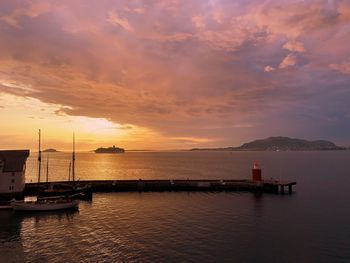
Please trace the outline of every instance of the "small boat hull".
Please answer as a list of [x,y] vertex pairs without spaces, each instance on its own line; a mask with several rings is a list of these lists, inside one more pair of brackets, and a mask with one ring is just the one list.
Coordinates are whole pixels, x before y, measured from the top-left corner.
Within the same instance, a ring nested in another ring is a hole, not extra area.
[[0,201],[0,210],[3,210],[12,209],[11,202],[9,201]]
[[79,204],[79,200],[71,200],[73,201],[65,202],[33,202],[15,201],[11,202],[11,207],[16,211],[50,211],[61,210],[78,209]]
[[92,190],[91,186],[87,185],[86,185],[82,187],[75,187],[68,185],[53,184],[51,189],[45,189],[40,191],[39,193],[39,197],[43,197],[62,196],[74,196],[74,199],[88,200],[92,200]]
[[11,210],[12,208],[12,206],[10,205],[0,205],[0,210]]

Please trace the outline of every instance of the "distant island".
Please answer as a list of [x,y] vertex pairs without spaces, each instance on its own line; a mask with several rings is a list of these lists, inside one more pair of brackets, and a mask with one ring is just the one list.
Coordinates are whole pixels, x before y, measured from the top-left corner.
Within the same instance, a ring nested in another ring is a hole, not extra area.
[[126,151],[122,148],[117,147],[116,148],[114,144],[113,147],[104,148],[102,147],[99,148],[94,151],[96,153],[123,153]]
[[60,152],[55,149],[51,148],[50,148],[48,149],[43,150],[43,152],[49,152],[47,153],[54,152]]
[[312,151],[335,150],[346,150],[346,147],[340,147],[336,145],[332,142],[324,140],[308,141],[307,140],[278,136],[280,137],[270,137],[265,139],[255,140],[244,144],[238,147],[214,148],[196,148],[190,150],[192,151]]

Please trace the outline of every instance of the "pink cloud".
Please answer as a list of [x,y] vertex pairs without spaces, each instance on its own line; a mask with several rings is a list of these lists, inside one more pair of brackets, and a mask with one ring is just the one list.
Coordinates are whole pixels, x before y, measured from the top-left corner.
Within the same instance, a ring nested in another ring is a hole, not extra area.
[[350,75],[350,62],[343,62],[345,63],[335,64],[330,64],[329,67],[334,70],[341,72],[341,73]]
[[[257,130],[262,130],[260,124],[271,121],[273,112],[287,112],[291,105],[296,105],[318,89],[324,89],[319,94],[323,94],[333,82],[332,76],[334,69],[346,74],[348,65],[340,62],[350,54],[348,47],[350,12],[345,0],[327,4],[323,1],[257,1],[115,1],[111,0],[91,1],[87,5],[85,0],[49,2],[47,9],[33,9],[26,4],[4,9],[0,29],[0,76],[20,87],[35,87],[35,90],[26,90],[25,96],[37,98],[42,101],[67,106],[61,110],[68,114],[107,118],[118,123],[127,123],[151,128],[176,138],[191,138],[195,135],[212,139],[216,136],[232,137],[232,129],[239,128],[234,123],[253,123]],[[21,95],[22,90],[2,85],[1,91]],[[305,65],[303,72],[283,71],[298,64]],[[320,71],[324,77],[321,84],[313,85]],[[214,131],[202,127],[223,127]],[[247,133],[251,127],[239,127]],[[309,102],[315,107],[320,104]],[[329,61],[335,62],[329,67]]]
[[19,22],[18,23],[18,19],[24,16],[31,17],[36,17],[48,11],[50,7],[49,3],[43,2],[42,2],[26,1],[23,6],[20,6],[14,9],[10,14],[0,17],[0,21],[1,20],[5,22],[11,26],[18,28],[21,28],[21,26]]
[[110,11],[109,14],[107,21],[112,24],[115,25],[117,25],[128,31],[133,31],[133,29],[128,20],[128,19],[120,17],[115,11]]
[[217,30],[213,30],[203,26],[201,26],[195,34],[198,39],[206,43],[214,49],[234,51],[238,50],[243,45],[248,42],[255,42],[260,41],[259,33],[261,33],[261,31],[245,17],[237,16],[239,17],[233,17],[230,22],[225,26]]
[[290,67],[296,65],[297,61],[295,55],[291,54],[288,54],[282,61],[279,66],[280,69],[285,69]]
[[264,69],[265,72],[271,72],[275,70],[275,68],[271,66],[266,66]]
[[192,17],[192,21],[197,28],[201,28],[205,27],[205,23],[203,17],[202,17],[198,15]]
[[294,52],[298,52],[302,53],[306,51],[303,44],[300,42],[293,40],[291,41],[289,41],[284,44],[283,47],[284,48],[290,51]]

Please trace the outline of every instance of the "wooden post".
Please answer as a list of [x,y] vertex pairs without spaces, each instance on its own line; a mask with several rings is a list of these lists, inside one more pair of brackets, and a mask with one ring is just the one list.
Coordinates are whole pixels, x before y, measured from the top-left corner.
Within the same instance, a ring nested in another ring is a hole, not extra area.
[[48,179],[49,169],[48,165],[49,167],[49,159],[47,155],[47,157],[46,172],[46,182],[48,185]]
[[70,181],[71,175],[71,161],[69,164],[69,168],[68,179],[68,183]]

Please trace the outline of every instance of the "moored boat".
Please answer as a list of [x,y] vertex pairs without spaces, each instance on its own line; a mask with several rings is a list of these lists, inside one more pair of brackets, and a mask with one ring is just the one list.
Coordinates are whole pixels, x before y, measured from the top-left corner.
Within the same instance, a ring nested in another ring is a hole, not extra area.
[[[75,137],[73,133],[73,142],[72,161],[69,166],[69,174],[67,183],[61,183],[55,182],[49,183],[48,175],[49,173],[48,160],[47,158],[46,173],[46,186],[38,190],[37,196],[45,198],[45,197],[60,196],[74,196],[74,199],[92,200],[92,190],[91,185],[87,184],[84,185],[80,184],[78,185],[75,180]],[[40,171],[41,161],[40,138],[40,129],[39,131],[39,155],[38,161],[39,169]],[[40,172],[38,178],[38,183],[40,183]],[[72,182],[70,173],[72,169]]]
[[43,199],[36,201],[32,202],[20,201],[16,201],[18,200],[11,201],[11,207],[16,211],[50,211],[59,210],[74,209],[78,209],[79,204],[79,200],[74,200],[68,199],[61,198],[57,199]]
[[12,207],[10,201],[0,201],[0,210],[3,210],[12,209]]
[[91,185],[87,184],[80,187],[66,183],[51,183],[47,189],[43,189],[39,191],[39,197],[43,197],[62,196],[75,196],[76,199],[91,200],[92,198],[92,190]]

